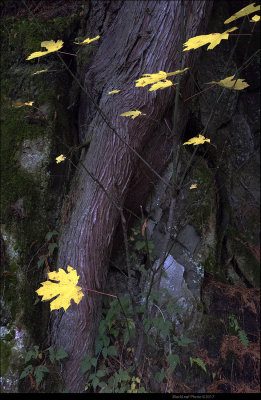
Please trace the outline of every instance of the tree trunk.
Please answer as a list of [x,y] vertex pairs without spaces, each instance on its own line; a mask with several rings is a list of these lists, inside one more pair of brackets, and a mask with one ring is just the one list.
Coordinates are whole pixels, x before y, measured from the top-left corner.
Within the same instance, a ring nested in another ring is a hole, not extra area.
[[[164,119],[171,125],[175,92],[173,88],[149,92],[147,87],[135,87],[135,80],[145,73],[155,73],[161,70],[171,72],[180,69],[179,56],[181,1],[147,1],[91,1],[88,19],[88,34],[92,37],[101,34],[99,49],[85,76],[85,86],[120,136],[150,163],[155,170],[160,173],[170,158],[173,140],[169,135],[169,131]],[[116,227],[119,220],[119,212],[102,190],[79,165],[73,180],[69,196],[71,208],[70,214],[61,230],[58,260],[58,268],[64,268],[69,265],[76,269],[80,277],[79,286],[102,291],[105,284],[109,258]],[[82,140],[92,136],[92,140],[88,151],[83,153],[81,159],[85,166],[102,184],[110,196],[121,206],[127,205],[133,209],[144,202],[155,176],[115,134],[108,126],[85,94],[80,99],[79,133]],[[66,312],[56,311],[52,314],[51,344],[64,349],[69,355],[64,365],[65,386],[72,392],[83,392],[85,380],[80,371],[82,355],[92,353],[100,316],[101,295],[93,294],[87,292],[78,306],[74,302]],[[185,39],[203,33],[211,8],[211,1],[184,1],[185,13]],[[188,115],[186,104],[181,102],[178,130],[181,132],[186,123]],[[184,52],[184,67],[191,67],[201,51]],[[147,115],[134,119],[119,116],[122,112],[138,109]],[[187,73],[182,81],[183,95],[192,91]],[[120,93],[113,95],[106,94],[113,89],[121,89]]]

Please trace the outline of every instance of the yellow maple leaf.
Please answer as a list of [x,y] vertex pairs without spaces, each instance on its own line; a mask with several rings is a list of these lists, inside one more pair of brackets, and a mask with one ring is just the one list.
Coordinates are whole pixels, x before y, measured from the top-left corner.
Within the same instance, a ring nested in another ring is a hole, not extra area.
[[67,266],[67,274],[62,268],[57,272],[52,272],[48,273],[48,278],[57,282],[52,282],[48,280],[40,284],[43,286],[36,291],[39,296],[42,296],[42,301],[51,300],[58,295],[50,304],[51,311],[57,309],[64,308],[65,312],[71,304],[71,299],[73,299],[78,305],[84,295],[81,291],[83,289],[77,285],[79,278],[77,274],[76,270],[69,266]]
[[39,57],[43,56],[52,52],[58,51],[61,47],[62,48],[64,42],[61,40],[57,40],[59,41],[55,42],[52,40],[48,41],[41,42],[41,47],[45,47],[47,50],[48,51],[43,51],[35,52],[30,55],[25,59],[28,60]]
[[120,92],[120,90],[113,90],[109,92],[107,93],[109,94],[115,94]]
[[141,78],[137,80],[136,81],[136,87],[143,87],[147,85],[155,83],[161,80],[165,80],[167,77],[167,73],[163,71],[159,71],[158,73],[150,74],[145,74],[141,75],[145,78]]
[[244,79],[233,79],[235,75],[233,75],[217,82],[216,81],[212,81],[205,84],[216,84],[222,87],[224,87],[233,90],[242,90],[247,87],[249,86],[245,81],[244,83]]
[[76,42],[73,42],[78,45],[83,45],[88,44],[94,41],[99,39],[100,37],[99,35],[94,38],[90,39],[91,38],[87,38],[83,41],[78,43]]
[[185,51],[193,49],[196,49],[208,43],[210,43],[210,44],[207,49],[207,50],[212,49],[218,45],[223,39],[228,39],[229,35],[229,33],[238,29],[237,27],[232,27],[234,28],[229,29],[222,33],[214,33],[206,35],[201,35],[191,38],[186,42],[182,45],[187,47],[182,50]]
[[31,75],[35,75],[46,72],[49,70],[47,69],[43,69],[45,70],[41,70],[37,71]]
[[12,107],[17,108],[19,108],[23,106],[33,106],[31,105],[35,102],[34,101],[28,102],[24,102],[24,103],[20,101],[18,101],[14,103],[13,102]]
[[197,188],[197,184],[192,184],[190,187],[190,191],[192,189],[196,189]]
[[166,80],[164,81],[160,81],[154,84],[150,87],[149,91],[155,91],[159,89],[161,89],[161,90],[165,88],[173,85],[173,84],[170,80]]
[[260,20],[260,16],[259,15],[255,15],[251,18],[250,22],[258,22]]
[[62,153],[60,156],[56,157],[56,162],[57,164],[65,160],[66,158]]
[[167,77],[183,73],[184,72],[190,68],[186,67],[185,69],[181,70],[177,70],[173,72],[167,73]]
[[[144,74],[142,75],[143,77],[137,80],[136,81],[136,87],[143,87],[147,85],[154,84],[163,80],[166,80],[167,77],[175,75],[182,73],[188,69],[189,68],[186,68],[182,70],[178,70],[173,72],[167,73],[163,71],[159,71],[158,73],[150,74]],[[170,86],[170,84],[169,84],[164,87]],[[156,89],[151,89],[154,90],[158,90]]]
[[133,119],[140,115],[147,115],[145,114],[144,114],[140,111],[136,110],[134,111],[130,111],[120,114],[120,116],[131,116],[132,118]]
[[198,137],[194,137],[190,139],[186,142],[182,144],[185,145],[192,145],[190,144],[197,145],[202,144],[206,142],[210,142],[210,139],[205,138],[204,136],[199,134],[199,136]]
[[245,16],[256,11],[260,10],[260,5],[256,6],[255,7],[255,3],[253,3],[249,5],[240,10],[234,14],[223,23],[226,24],[227,24],[237,19]]

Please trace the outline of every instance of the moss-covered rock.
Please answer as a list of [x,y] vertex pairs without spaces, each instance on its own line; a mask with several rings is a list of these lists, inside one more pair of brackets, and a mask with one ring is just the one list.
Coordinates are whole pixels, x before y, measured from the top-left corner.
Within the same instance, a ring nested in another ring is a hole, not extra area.
[[[44,304],[38,301],[35,292],[40,282],[46,279],[47,262],[50,268],[54,267],[55,253],[51,254],[45,237],[47,232],[56,229],[59,218],[61,200],[65,192],[69,168],[64,164],[56,166],[55,157],[66,152],[68,147],[76,143],[76,131],[73,113],[68,109],[70,89],[72,85],[72,77],[55,53],[27,62],[26,57],[33,52],[41,50],[41,41],[63,39],[65,51],[70,52],[79,27],[79,21],[82,15],[76,12],[72,15],[52,18],[27,15],[23,17],[15,16],[4,17],[1,32],[2,43],[1,72],[1,200],[0,204],[2,233],[7,262],[1,270],[1,303],[4,309],[1,325],[2,329],[14,332],[21,331],[19,352],[16,348],[19,339],[7,334],[2,341],[1,362],[2,392],[18,392],[19,372],[23,365],[23,356],[25,349],[34,344],[41,344],[45,338],[49,312],[48,304]],[[64,62],[75,68],[75,56],[65,55]],[[13,107],[18,101],[23,102],[33,101],[33,106]],[[39,256],[45,256],[46,262],[39,263]],[[47,70],[47,72],[32,75],[39,70]]]

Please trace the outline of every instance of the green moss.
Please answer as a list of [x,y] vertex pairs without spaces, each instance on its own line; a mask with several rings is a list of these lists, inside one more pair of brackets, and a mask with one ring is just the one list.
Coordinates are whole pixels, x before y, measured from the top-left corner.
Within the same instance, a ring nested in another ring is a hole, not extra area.
[[0,345],[0,352],[1,356],[0,359],[0,366],[1,376],[3,376],[6,372],[8,368],[9,364],[9,360],[12,352],[12,343],[10,343],[7,341],[1,340]]
[[256,287],[260,287],[260,264],[254,254],[253,250],[254,248],[251,243],[241,239],[240,233],[230,226],[229,226],[226,233],[227,237],[227,246],[231,256],[234,256],[239,268],[243,274],[252,285]]
[[217,269],[217,265],[216,258],[214,250],[209,248],[210,252],[209,254],[202,264],[204,268],[204,272],[205,271],[210,274],[214,275]]
[[197,190],[191,190],[190,195],[189,204],[190,202],[189,212],[191,215],[191,223],[200,234],[202,229],[208,226],[211,215],[215,214],[216,210],[215,201],[214,178],[212,171],[208,167],[204,160],[199,160],[193,169],[192,174],[192,181],[197,184]]
[[[67,40],[75,28],[79,15],[71,17],[58,18],[49,21],[26,18],[22,19],[11,17],[4,19],[5,28],[1,28],[2,43],[1,72],[1,155],[1,196],[0,200],[1,220],[5,227],[7,237],[11,237],[15,244],[17,256],[8,257],[8,274],[1,283],[1,288],[5,287],[4,296],[5,306],[10,312],[12,321],[19,321],[23,323],[33,340],[37,343],[44,341],[49,312],[49,305],[41,303],[34,304],[37,297],[35,291],[42,279],[41,272],[36,266],[38,259],[37,252],[43,244],[46,233],[55,222],[55,202],[61,193],[61,184],[53,185],[56,175],[50,176],[43,171],[43,176],[37,172],[33,174],[20,167],[20,158],[22,146],[25,140],[33,141],[39,138],[49,138],[52,151],[47,168],[53,168],[55,158],[65,147],[63,143],[71,145],[73,128],[67,108],[72,77],[65,70],[56,54],[26,62],[26,57],[31,53],[40,49],[41,42],[45,40]],[[22,199],[25,211],[25,216],[17,215],[12,207],[18,199]],[[23,107],[17,109],[11,106],[18,98],[22,101],[34,101],[34,107]],[[31,74],[42,69],[47,69],[52,72],[35,75]],[[44,116],[39,112],[39,108],[44,110]],[[70,39],[70,43],[74,40],[74,35]],[[33,242],[37,244],[32,247]]]

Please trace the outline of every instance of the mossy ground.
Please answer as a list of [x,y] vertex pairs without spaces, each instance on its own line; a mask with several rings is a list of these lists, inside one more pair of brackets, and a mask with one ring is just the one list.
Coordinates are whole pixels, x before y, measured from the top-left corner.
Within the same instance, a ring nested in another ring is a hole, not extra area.
[[[33,52],[40,50],[42,41],[60,39],[64,41],[65,51],[71,50],[71,44],[76,37],[79,24],[79,13],[68,16],[53,18],[35,18],[31,15],[22,18],[14,16],[4,17],[1,32],[2,49],[1,64],[1,197],[0,205],[1,221],[5,237],[14,240],[15,254],[7,254],[7,265],[4,271],[4,278],[0,281],[9,323],[14,326],[19,322],[27,332],[33,343],[41,344],[45,338],[49,312],[48,304],[35,303],[37,297],[34,291],[43,279],[43,270],[36,267],[46,233],[56,227],[60,212],[56,208],[57,201],[63,193],[68,168],[64,165],[56,166],[55,157],[65,151],[66,146],[74,143],[75,129],[72,116],[68,110],[68,96],[72,83],[72,79],[55,53],[27,62],[26,57]],[[28,171],[20,165],[21,148],[25,140],[33,141],[39,138],[48,138],[47,161],[41,174]],[[12,337],[9,341],[5,341],[1,358],[1,375],[5,372],[12,363]],[[34,101],[33,107],[15,108],[11,105],[17,101]],[[19,199],[23,200],[25,215],[21,215],[14,210],[13,206]],[[75,64],[74,57],[67,55],[65,61],[72,69]],[[48,68],[48,72],[32,76],[34,72]]]

